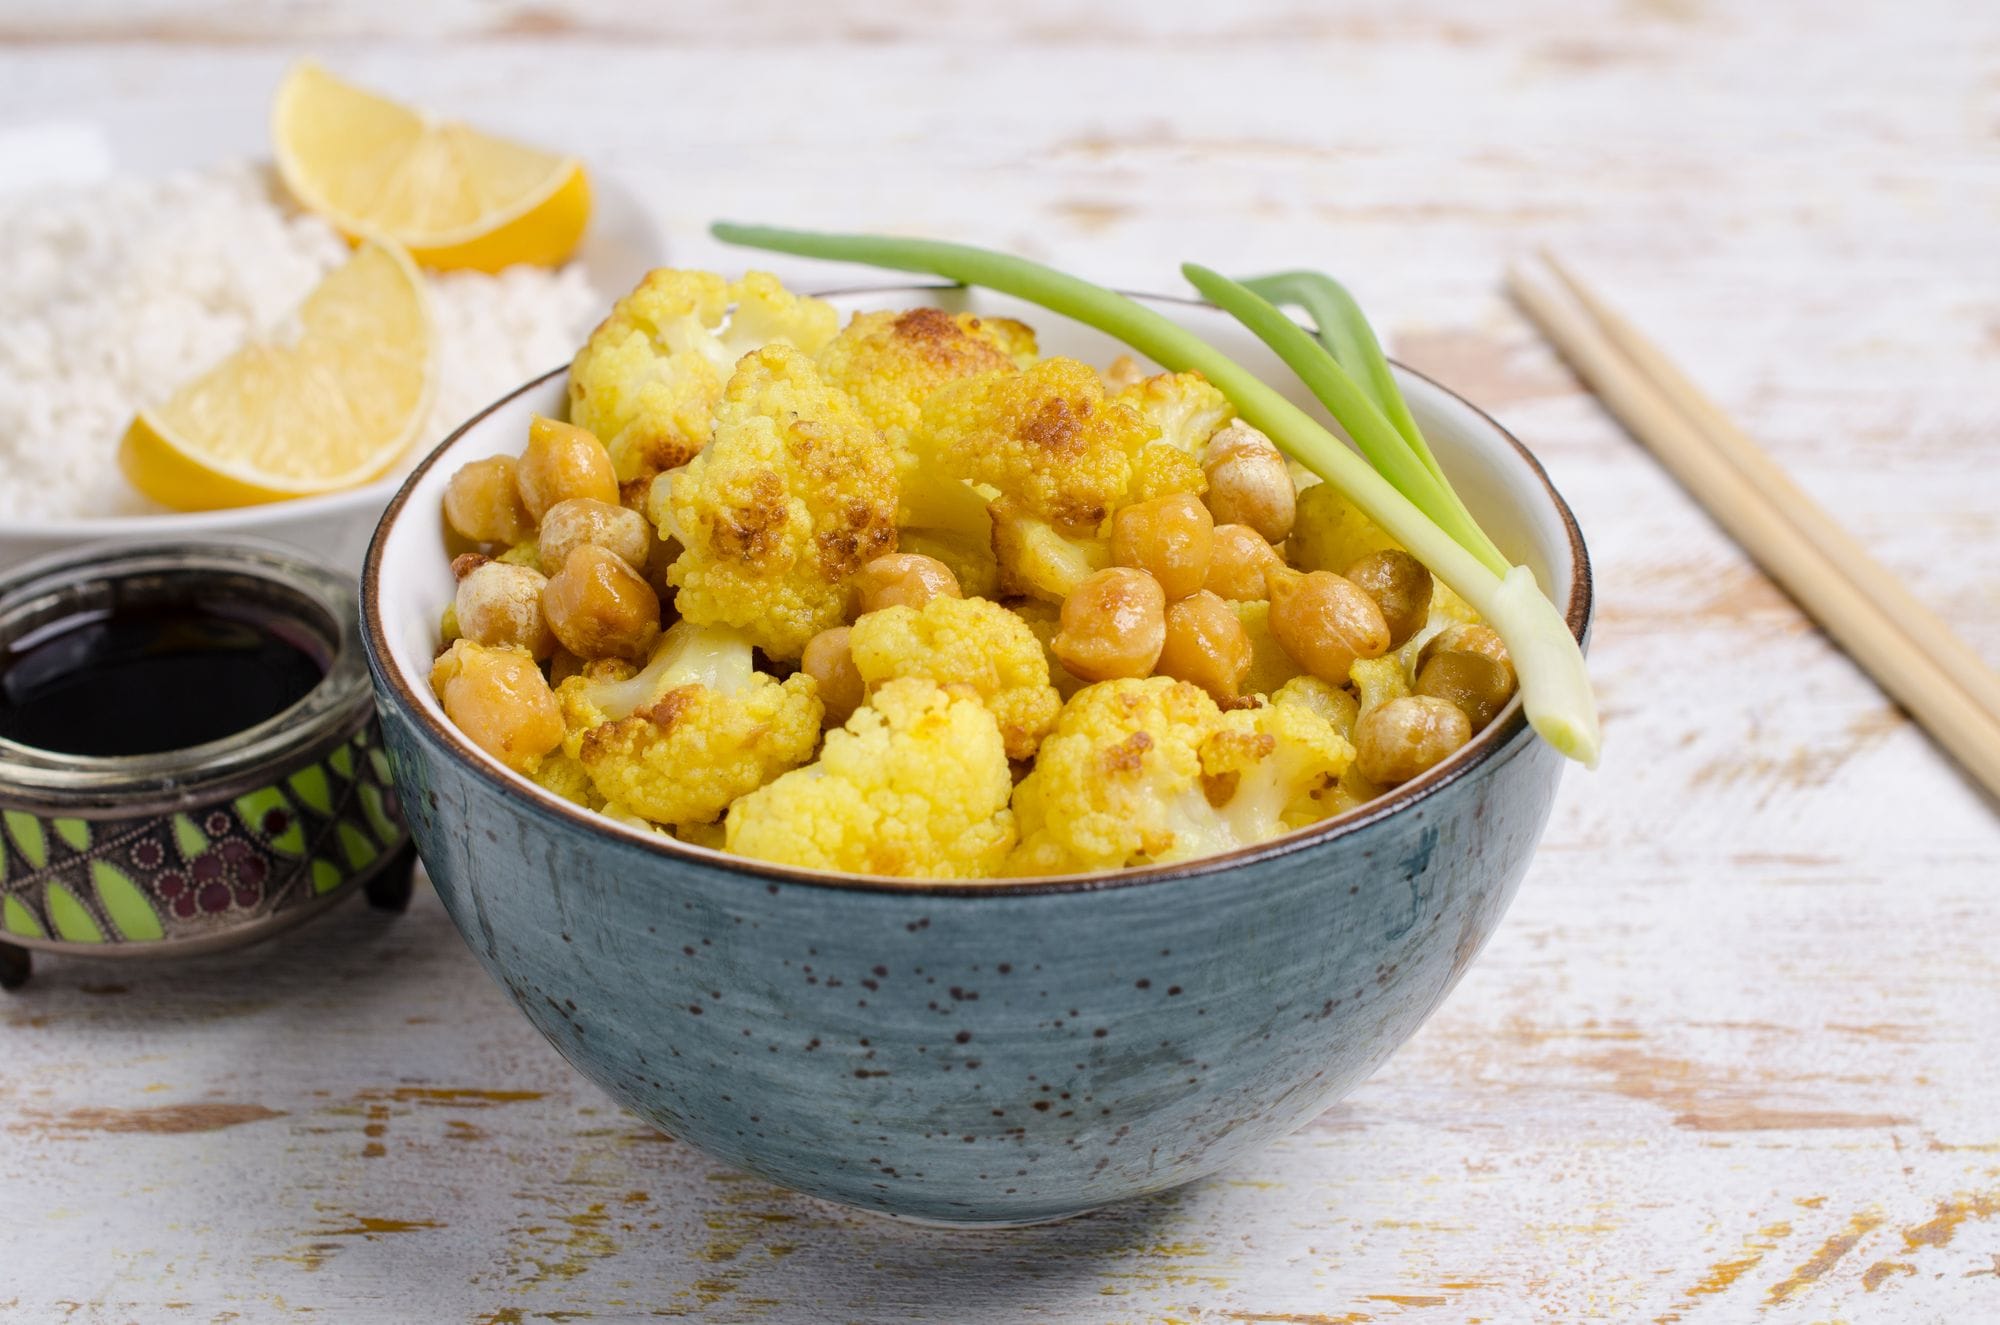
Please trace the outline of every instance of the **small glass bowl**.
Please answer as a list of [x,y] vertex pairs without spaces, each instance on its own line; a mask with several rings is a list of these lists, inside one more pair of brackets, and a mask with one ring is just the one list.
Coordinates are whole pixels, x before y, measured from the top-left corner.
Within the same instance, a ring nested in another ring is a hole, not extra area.
[[0,738],[0,988],[18,988],[30,974],[29,949],[98,957],[156,957],[208,952],[254,942],[313,916],[358,888],[378,906],[399,910],[408,902],[414,857],[381,739],[360,642],[355,593],[350,580],[276,546],[245,543],[158,543],[84,549],[24,565],[0,581],[0,653],[28,634],[75,614],[218,598],[250,604],[325,661],[324,674],[311,691],[285,711],[229,736],[184,748],[133,756],[101,757],[52,752]]

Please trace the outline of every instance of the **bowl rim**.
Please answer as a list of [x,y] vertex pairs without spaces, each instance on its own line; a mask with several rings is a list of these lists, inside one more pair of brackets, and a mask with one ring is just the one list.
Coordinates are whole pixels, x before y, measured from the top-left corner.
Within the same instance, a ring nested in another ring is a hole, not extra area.
[[[458,425],[408,472],[371,534],[360,581],[363,644],[380,692],[499,793],[528,799],[537,811],[669,860],[688,863],[753,880],[778,881],[840,891],[960,898],[1074,895],[1216,874],[1329,844],[1426,802],[1465,777],[1509,761],[1533,740],[1518,691],[1503,714],[1440,765],[1352,810],[1276,839],[1186,861],[1077,875],[1048,875],[1006,880],[901,879],[795,867],[736,856],[621,824],[566,800],[526,778],[506,771],[425,708],[389,655],[388,632],[382,617],[380,587],[387,536],[419,483],[457,441],[493,413],[569,371],[565,363],[514,388]],[[1471,411],[1507,444],[1541,486],[1563,527],[1571,552],[1570,600],[1564,620],[1580,645],[1586,641],[1594,610],[1594,583],[1587,548],[1571,508],[1532,451],[1487,412],[1435,378],[1392,358],[1391,364]],[[903,293],[934,294],[968,288],[960,284],[891,282],[814,291],[814,297],[829,299]],[[1214,305],[1198,298],[1119,290],[1138,301],[1217,311]]]

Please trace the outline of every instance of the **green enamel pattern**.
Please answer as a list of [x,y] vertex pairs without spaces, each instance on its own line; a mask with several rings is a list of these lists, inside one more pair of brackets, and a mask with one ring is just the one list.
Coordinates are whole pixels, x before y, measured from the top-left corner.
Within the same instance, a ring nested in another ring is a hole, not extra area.
[[334,750],[328,757],[327,764],[343,779],[352,779],[354,773],[353,752],[351,745],[342,745]]
[[6,811],[0,814],[8,833],[31,869],[39,869],[46,865],[48,853],[47,840],[41,823],[31,815],[17,811]]
[[172,819],[172,829],[175,842],[183,860],[191,860],[209,846],[209,837],[187,814],[175,814]]
[[355,825],[343,821],[338,826],[338,835],[343,852],[351,868],[358,871],[373,863],[379,854],[378,848]]
[[368,757],[377,779],[385,787],[394,785],[393,774],[389,759],[384,752],[378,749],[370,749]]
[[376,836],[384,847],[394,847],[402,838],[402,830],[387,813],[383,795],[380,789],[372,785],[362,784],[359,789],[359,796],[364,814]]
[[99,903],[112,924],[125,939],[138,942],[157,940],[163,937],[164,930],[158,915],[141,890],[124,872],[106,861],[92,861],[91,875]]
[[58,837],[74,851],[81,852],[89,849],[92,837],[90,826],[86,821],[75,818],[56,818],[50,822]]
[[315,764],[292,775],[287,781],[287,785],[298,799],[313,810],[323,815],[332,813],[332,795],[330,783],[325,770],[322,766]]
[[8,932],[27,938],[44,938],[42,926],[23,903],[13,896],[7,896],[0,905],[0,921]]
[[345,876],[338,866],[324,858],[315,858],[311,863],[311,876],[315,894],[323,894],[331,891],[340,886]]
[[[245,827],[281,854],[295,856],[303,854],[305,849],[304,827],[296,811],[279,788],[271,785],[237,799],[234,806]],[[282,815],[282,826],[273,833],[266,820],[275,813]]]
[[96,944],[104,942],[104,935],[98,924],[81,902],[62,884],[50,882],[46,888],[44,901],[51,921],[58,936],[70,942]]

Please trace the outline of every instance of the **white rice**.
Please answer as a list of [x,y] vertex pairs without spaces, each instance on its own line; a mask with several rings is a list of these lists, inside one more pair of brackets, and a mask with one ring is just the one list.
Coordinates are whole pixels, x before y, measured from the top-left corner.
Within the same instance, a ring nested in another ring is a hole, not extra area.
[[[154,180],[118,179],[89,187],[0,198],[0,519],[128,515],[160,509],[128,487],[115,462],[119,441],[133,414],[228,355],[254,333],[279,325],[325,273],[345,258],[348,248],[327,223],[291,208],[264,170],[247,162]],[[406,458],[411,464],[465,418],[517,384],[570,358],[604,301],[573,264],[557,272],[520,266],[500,274],[455,273],[430,277],[440,356],[438,389],[428,429]]]

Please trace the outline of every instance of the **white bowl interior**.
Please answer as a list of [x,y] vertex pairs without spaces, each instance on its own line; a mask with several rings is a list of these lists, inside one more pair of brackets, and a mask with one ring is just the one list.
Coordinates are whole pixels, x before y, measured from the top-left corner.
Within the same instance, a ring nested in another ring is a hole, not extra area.
[[[388,660],[426,709],[449,728],[427,682],[441,613],[455,589],[445,550],[442,496],[453,471],[470,460],[522,450],[533,414],[560,415],[566,408],[566,378],[558,376],[506,400],[463,430],[416,479],[395,520],[382,531],[378,605],[388,648]],[[1480,523],[1506,554],[1529,567],[1567,613],[1576,566],[1564,514],[1546,482],[1495,422],[1423,377],[1397,370],[1408,403],[1440,463]],[[1042,353],[1073,356],[1102,367],[1127,349],[1104,333],[1015,299],[982,290],[898,288],[833,294],[827,298],[845,312],[930,305],[1020,319],[1036,329]],[[1204,305],[1163,299],[1147,301],[1259,375],[1324,421],[1325,413],[1270,350],[1227,315]],[[504,772],[503,767],[465,742],[465,751]]]

